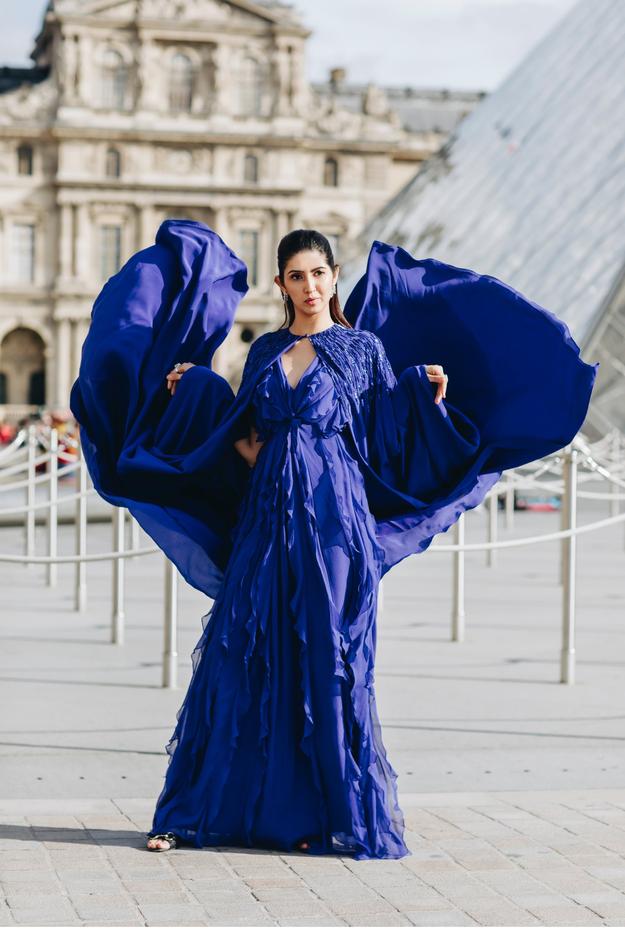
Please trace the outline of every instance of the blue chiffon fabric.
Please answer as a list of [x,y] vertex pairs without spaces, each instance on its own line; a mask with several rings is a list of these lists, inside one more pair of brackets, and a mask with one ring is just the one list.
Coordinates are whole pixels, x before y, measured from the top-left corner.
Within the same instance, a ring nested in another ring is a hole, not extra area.
[[[246,289],[244,265],[215,233],[197,223],[171,220],[160,227],[155,245],[131,259],[99,296],[71,402],[94,483],[105,499],[128,508],[192,584],[214,598],[192,657],[193,675],[166,750],[170,758],[150,833],[170,831],[198,847],[229,844],[291,850],[304,839],[315,853],[346,853],[356,858],[399,858],[408,854],[394,773],[382,743],[374,687],[377,595],[380,578],[403,557],[426,549],[434,537],[481,500],[503,471],[559,449],[573,439],[586,413],[598,365],[585,364],[565,324],[499,281],[431,259],[416,261],[399,248],[374,241],[366,273],[345,305],[351,328],[337,323],[308,337],[317,354],[294,388],[287,381],[281,357],[299,338],[285,328],[263,334],[251,344],[237,395],[210,367],[211,356],[231,327],[236,306]],[[251,470],[232,445],[253,425],[264,443]],[[424,363],[442,363],[449,376],[448,398],[437,405]],[[164,385],[164,374],[178,360],[195,361],[170,400]]]

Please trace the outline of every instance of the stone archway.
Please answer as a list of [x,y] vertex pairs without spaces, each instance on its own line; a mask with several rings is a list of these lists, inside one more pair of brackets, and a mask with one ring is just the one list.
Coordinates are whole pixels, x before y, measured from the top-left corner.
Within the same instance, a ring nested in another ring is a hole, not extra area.
[[28,405],[36,406],[45,404],[45,343],[36,331],[19,326],[6,334],[0,344],[0,404]]

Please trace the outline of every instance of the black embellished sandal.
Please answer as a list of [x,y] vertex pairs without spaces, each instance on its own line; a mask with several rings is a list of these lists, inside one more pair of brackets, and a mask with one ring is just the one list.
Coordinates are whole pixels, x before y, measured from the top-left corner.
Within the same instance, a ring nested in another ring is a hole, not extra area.
[[[164,852],[171,849],[176,849],[178,845],[176,835],[171,832],[166,832],[168,833],[153,835],[148,837],[146,846],[149,851],[154,852]],[[150,843],[160,841],[167,843],[167,846],[159,845],[155,844],[150,847]]]
[[303,853],[310,853],[313,846],[313,838],[302,838],[301,840],[297,841],[293,849]]

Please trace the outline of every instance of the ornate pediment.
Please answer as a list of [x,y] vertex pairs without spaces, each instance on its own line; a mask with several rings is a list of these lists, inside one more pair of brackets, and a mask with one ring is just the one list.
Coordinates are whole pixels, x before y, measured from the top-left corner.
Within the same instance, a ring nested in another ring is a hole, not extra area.
[[206,24],[249,21],[278,22],[284,19],[289,12],[288,8],[283,9],[269,7],[246,0],[56,0],[54,10],[60,16],[71,14],[83,16],[98,16],[114,20],[168,20],[173,25],[179,25],[185,21],[194,22],[205,22]]

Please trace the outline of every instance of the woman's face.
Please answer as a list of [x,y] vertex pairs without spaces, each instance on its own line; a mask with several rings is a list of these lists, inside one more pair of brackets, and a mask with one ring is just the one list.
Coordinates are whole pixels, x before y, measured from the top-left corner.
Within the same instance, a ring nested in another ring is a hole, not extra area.
[[294,255],[287,261],[282,282],[276,276],[275,281],[280,288],[288,294],[294,305],[296,313],[303,315],[325,312],[328,308],[338,275],[338,268],[333,272],[329,266],[325,255],[317,250],[304,250]]

